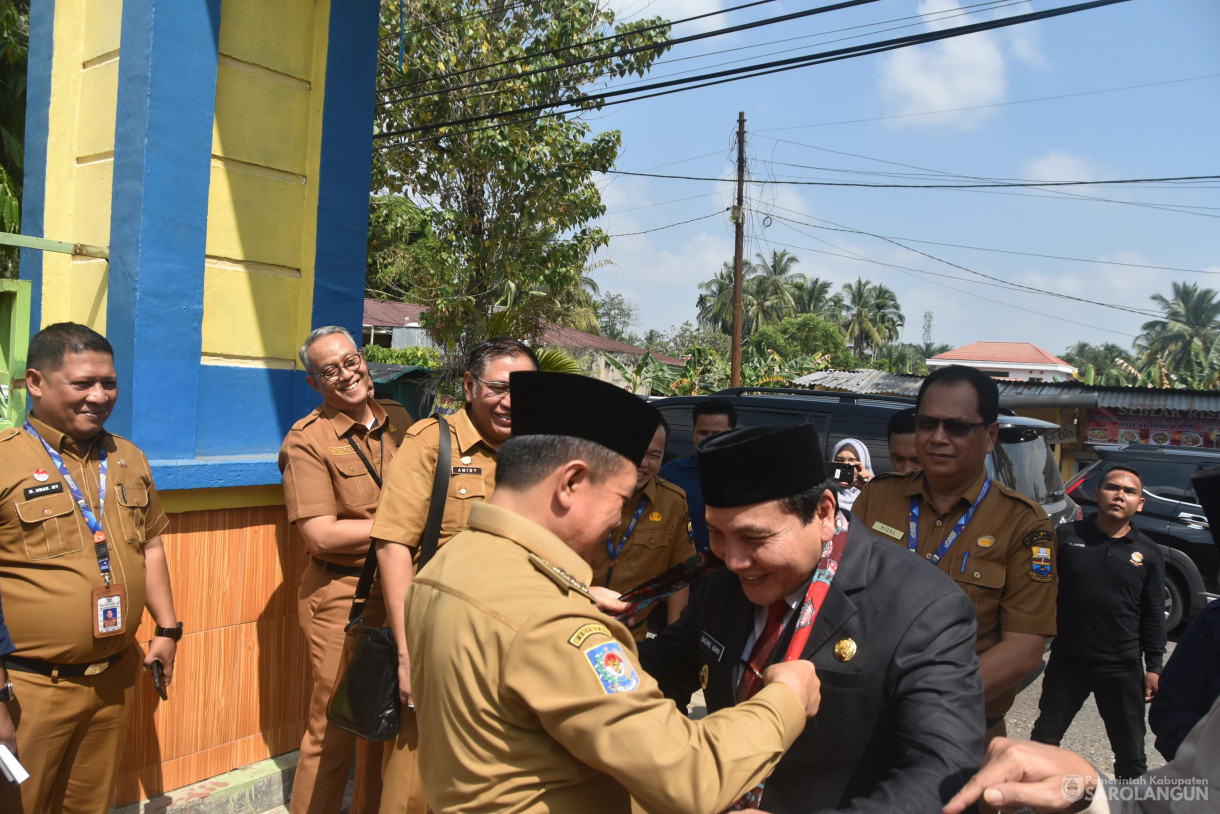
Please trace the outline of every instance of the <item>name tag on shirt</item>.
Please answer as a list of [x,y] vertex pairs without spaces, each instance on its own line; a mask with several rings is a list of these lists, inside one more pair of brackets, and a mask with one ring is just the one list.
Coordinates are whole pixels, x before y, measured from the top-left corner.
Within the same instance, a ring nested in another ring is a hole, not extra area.
[[24,495],[27,500],[46,495],[63,492],[63,482],[54,482],[26,488],[24,490]]
[[707,650],[715,656],[718,663],[722,659],[725,649],[723,645],[717,641],[705,631],[700,634],[700,646]]
[[468,466],[453,466],[451,469],[451,474],[456,475],[482,475],[483,472],[482,467]]
[[904,532],[878,521],[871,526],[874,530],[898,540],[902,540],[904,537]]

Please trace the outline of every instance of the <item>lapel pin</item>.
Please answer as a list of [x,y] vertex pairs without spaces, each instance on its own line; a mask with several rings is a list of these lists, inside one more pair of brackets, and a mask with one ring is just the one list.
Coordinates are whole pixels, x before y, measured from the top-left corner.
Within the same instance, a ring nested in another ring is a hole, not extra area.
[[709,678],[709,665],[703,664],[700,670],[700,683],[703,690],[707,689]]
[[837,642],[833,650],[835,658],[841,662],[846,662],[851,660],[856,654],[857,650],[857,646],[853,639],[849,638],[844,638]]

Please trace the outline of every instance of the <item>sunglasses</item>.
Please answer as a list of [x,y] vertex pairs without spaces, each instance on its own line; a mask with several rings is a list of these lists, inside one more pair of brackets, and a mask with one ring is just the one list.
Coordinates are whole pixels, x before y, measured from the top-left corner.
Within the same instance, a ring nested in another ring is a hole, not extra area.
[[987,426],[987,422],[983,421],[975,422],[970,422],[952,418],[948,419],[943,419],[925,415],[916,415],[916,427],[918,432],[927,433],[935,432],[937,428],[942,426],[948,436],[956,438],[965,438],[973,429]]

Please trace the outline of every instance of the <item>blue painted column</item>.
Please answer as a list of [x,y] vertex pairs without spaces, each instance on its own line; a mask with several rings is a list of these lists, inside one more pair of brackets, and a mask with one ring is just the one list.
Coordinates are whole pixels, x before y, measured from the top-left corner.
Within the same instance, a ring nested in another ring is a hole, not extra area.
[[[52,0],[32,3],[30,7],[27,95],[24,159],[25,176],[23,186],[21,231],[24,235],[43,237],[44,223],[48,135],[52,77],[53,34],[56,3]],[[21,248],[19,277],[31,281],[30,336],[41,328],[43,251]]]
[[[377,74],[376,65],[379,30],[379,0],[331,0],[321,151],[312,322],[314,327],[331,324],[345,326],[360,343],[366,270],[374,104]],[[299,376],[296,389],[297,414],[302,415],[317,404],[318,397]]]
[[218,57],[221,0],[123,0],[112,203],[107,335],[113,346],[122,392],[107,428],[136,439],[150,459],[195,459],[196,407],[199,391],[205,248]]

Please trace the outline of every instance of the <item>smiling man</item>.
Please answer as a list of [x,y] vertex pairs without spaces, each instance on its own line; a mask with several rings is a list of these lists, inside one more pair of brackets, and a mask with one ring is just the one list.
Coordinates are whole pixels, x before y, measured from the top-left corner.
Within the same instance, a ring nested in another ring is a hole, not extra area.
[[408,632],[419,721],[421,769],[428,802],[438,812],[516,812],[520,814],[625,814],[636,800],[648,811],[693,814],[721,811],[772,767],[818,707],[818,679],[808,662],[769,667],[756,696],[735,709],[692,722],[659,692],[655,681],[638,667],[635,644],[626,626],[600,612],[588,590],[589,562],[635,491],[638,469],[659,422],[657,411],[641,399],[608,383],[572,374],[514,373],[515,431],[499,455],[500,482],[490,501],[473,506],[469,530],[453,538],[421,572],[408,593]]
[[[19,758],[31,775],[20,787],[0,782],[0,812],[104,813],[109,810],[141,661],[147,670],[160,661],[166,682],[172,679],[181,626],[176,617],[161,534],[167,527],[145,455],[130,442],[103,429],[119,394],[112,348],[105,338],[82,324],[58,323],[46,327],[30,340],[25,381],[32,408],[24,427],[0,432],[0,595],[15,651],[3,657],[10,684],[0,688],[0,739],[4,739],[6,719],[15,724]],[[157,626],[143,656],[135,638],[145,607]]]
[[441,546],[468,525],[473,505],[487,501],[495,490],[497,449],[512,435],[512,401],[508,379],[513,372],[537,370],[538,362],[533,350],[515,338],[497,337],[481,342],[470,352],[462,382],[466,403],[464,410],[446,418],[451,445],[450,460],[439,461],[440,424],[434,416],[412,425],[385,477],[380,507],[372,528],[389,622],[398,646],[400,697],[405,705],[399,735],[388,757],[383,778],[382,814],[419,814],[426,810],[415,760],[416,729],[414,712],[405,706],[411,703],[410,661],[404,625],[404,597],[420,561],[420,544],[438,466],[449,467],[449,481],[437,546]]
[[977,615],[980,674],[985,687],[988,738],[1005,734],[1004,714],[1012,705],[1021,679],[1039,666],[1046,640],[1056,629],[1055,543],[1051,523],[1041,505],[988,477],[985,463],[998,435],[998,390],[994,380],[975,368],[953,365],[936,370],[923,381],[916,403],[916,447],[923,472],[875,479],[867,485],[853,506],[853,514],[868,528],[905,547],[949,575],[974,603]]
[[766,667],[784,661],[807,661],[815,665],[821,684],[822,702],[818,714],[763,784],[752,789],[746,806],[780,814],[833,810],[894,814],[936,811],[974,770],[982,756],[982,689],[974,650],[975,628],[971,604],[949,579],[844,516],[837,508],[833,481],[826,479],[817,432],[811,425],[746,427],[712,437],[699,446],[698,459],[712,550],[728,567],[710,576],[679,619],[658,636],[640,644],[641,664],[683,709],[695,689],[702,688],[709,712],[748,704]]
[[1142,482],[1137,470],[1117,465],[1105,472],[1095,494],[1098,510],[1095,516],[1059,527],[1059,629],[1043,680],[1039,716],[1030,735],[1032,740],[1057,746],[1090,692],[1094,696],[1115,755],[1115,776],[1120,779],[1140,777],[1147,769],[1145,749],[1145,705],[1156,695],[1166,644],[1164,605],[1164,563],[1158,546],[1130,523],[1132,518],[1144,506]]
[[[349,331],[336,325],[313,330],[298,353],[310,387],[320,395],[323,403],[293,425],[282,445],[279,458],[288,517],[301,533],[309,559],[298,590],[298,619],[309,651],[312,680],[308,725],[302,740],[290,804],[290,814],[337,814],[341,807],[355,749],[356,769],[350,814],[371,814],[379,809],[383,743],[363,740],[329,725],[325,713],[339,669],[350,610],[362,566],[371,544],[370,535],[381,489],[380,481],[413,419],[397,401],[375,399],[367,366]],[[379,590],[365,606],[365,621],[372,625],[382,624],[385,613]]]
[[[595,550],[591,562],[594,574],[592,584],[623,593],[660,574],[669,568],[695,555],[696,551],[691,535],[687,506],[683,490],[658,476],[669,428],[662,418],[638,469],[634,493],[624,506],[618,525],[610,531],[604,543]],[[688,589],[682,589],[664,599],[667,623],[675,621],[688,600]],[[633,636],[642,641],[648,633],[648,619],[655,606],[633,626]]]

